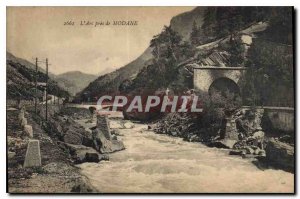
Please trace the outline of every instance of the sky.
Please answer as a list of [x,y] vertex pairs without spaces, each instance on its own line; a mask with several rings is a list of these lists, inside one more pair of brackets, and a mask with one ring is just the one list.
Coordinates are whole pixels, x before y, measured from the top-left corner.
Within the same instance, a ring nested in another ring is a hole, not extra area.
[[[144,52],[153,36],[160,33],[164,25],[169,25],[171,18],[181,13],[192,10],[194,7],[7,7],[7,51],[18,57],[34,62],[35,56],[42,60],[48,58],[50,64],[49,71],[55,74],[59,74],[70,71],[80,71],[86,73],[98,75],[108,73],[129,63],[135,59]],[[137,26],[118,26],[112,25],[114,21],[137,21]],[[96,22],[102,22],[110,21],[111,25],[94,26]],[[90,21],[94,25],[80,25],[81,21]],[[74,22],[74,25],[63,25],[69,21]]]

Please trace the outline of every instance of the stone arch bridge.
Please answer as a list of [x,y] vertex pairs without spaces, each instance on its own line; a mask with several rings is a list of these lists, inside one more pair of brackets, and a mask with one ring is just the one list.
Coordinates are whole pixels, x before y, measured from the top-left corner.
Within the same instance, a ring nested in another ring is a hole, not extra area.
[[211,88],[215,86],[218,87],[227,87],[232,90],[236,92],[241,93],[240,86],[241,82],[241,78],[245,73],[247,68],[245,67],[226,67],[208,66],[202,67],[198,66],[200,67],[194,67],[194,76],[193,81],[194,85],[194,89],[201,92],[202,93],[210,93]]

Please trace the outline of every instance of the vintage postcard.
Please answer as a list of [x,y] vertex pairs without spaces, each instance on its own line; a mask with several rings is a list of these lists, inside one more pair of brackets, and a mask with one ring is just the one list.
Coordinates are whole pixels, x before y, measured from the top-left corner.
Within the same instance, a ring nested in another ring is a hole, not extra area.
[[294,7],[140,7],[46,7],[20,7],[7,6],[6,11],[7,18],[6,81],[7,193],[14,193],[295,193],[295,89],[294,46],[295,36],[293,31]]

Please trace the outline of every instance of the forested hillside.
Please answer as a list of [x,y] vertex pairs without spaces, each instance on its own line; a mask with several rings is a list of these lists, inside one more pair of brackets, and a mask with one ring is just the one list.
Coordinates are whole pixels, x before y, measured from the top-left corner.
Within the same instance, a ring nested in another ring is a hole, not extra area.
[[[185,90],[193,87],[192,80],[192,71],[185,67],[185,63],[205,65],[208,58],[215,58],[221,54],[224,60],[222,64],[228,67],[245,66],[250,68],[249,72],[245,78],[243,98],[246,104],[285,105],[289,105],[293,104],[293,53],[293,33],[292,29],[293,15],[292,7],[201,7],[173,18],[170,26],[165,26],[163,30],[159,35],[155,35],[150,42],[150,46],[145,60],[137,63],[138,67],[127,66],[118,70],[118,74],[112,73],[101,77],[97,80],[89,85],[77,99],[84,100],[88,99],[95,100],[103,94],[112,93],[124,93],[150,91],[169,88],[176,93],[181,93]],[[249,49],[245,49],[242,44],[241,34],[249,34],[253,40]],[[181,27],[174,25],[175,21],[180,21]],[[285,94],[273,96],[280,90]],[[129,77],[129,74],[121,76],[128,71],[133,75]],[[110,82],[117,82],[115,85]],[[139,61],[140,57],[135,62]]]
[[[35,80],[35,68],[34,70],[35,65],[31,63],[26,60],[18,58],[7,52],[7,57],[6,68],[7,74],[6,78],[7,86],[7,99],[21,99],[32,100],[35,95],[35,88],[34,84]],[[48,90],[49,94],[54,95],[61,97],[68,97],[69,93],[62,88],[58,86],[58,83],[52,79],[51,75],[48,80]],[[37,82],[46,82],[47,77],[43,70],[40,67],[37,76]],[[44,87],[38,86],[37,96],[41,98],[43,95]]]

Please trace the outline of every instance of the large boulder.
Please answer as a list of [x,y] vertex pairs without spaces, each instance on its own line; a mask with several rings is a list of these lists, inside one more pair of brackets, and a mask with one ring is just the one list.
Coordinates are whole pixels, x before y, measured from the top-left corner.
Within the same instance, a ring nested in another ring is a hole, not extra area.
[[60,122],[55,120],[51,121],[51,123],[53,127],[55,132],[59,137],[63,137],[64,131],[63,133],[63,129]]
[[[118,140],[111,140],[111,145],[109,149],[109,150],[113,152],[123,150],[125,149],[124,143],[122,141]],[[105,153],[104,151],[103,153]]]
[[92,131],[93,135],[94,145],[95,143],[95,148],[101,153],[109,153],[117,151],[124,150],[125,148],[123,142],[118,140],[108,140],[105,136],[105,134],[99,129],[97,128]]
[[100,129],[103,134],[106,138],[106,139],[111,140],[111,134],[110,127],[107,115],[97,115],[97,128]]
[[294,170],[294,147],[286,143],[278,141],[273,138],[267,143],[266,150],[266,158],[268,163],[274,166],[277,166],[284,169],[289,170]]
[[80,164],[78,163],[89,162],[98,162],[102,160],[107,160],[109,159],[106,154],[105,156],[104,156],[98,153],[95,149],[81,145],[77,145],[60,142],[59,141],[59,145],[63,147],[68,149],[71,156],[75,163]]
[[115,136],[122,136],[123,135],[119,129],[113,129],[111,132],[112,135]]
[[72,119],[68,117],[64,117],[57,115],[55,117],[51,122],[53,129],[60,139],[61,140],[67,143],[81,145],[81,144],[89,147],[93,147],[93,144],[92,133],[88,131],[83,127]]
[[129,129],[135,128],[134,127],[135,125],[131,122],[126,122],[123,124],[124,128]]
[[82,139],[82,145],[90,147],[93,147],[94,145],[93,139],[91,135],[86,135],[88,136],[83,136]]
[[86,152],[85,157],[85,161],[88,162],[94,162],[98,163],[100,161],[99,156],[99,154],[95,152]]
[[64,128],[69,129],[71,128],[76,129],[82,131],[86,130],[85,129],[84,127],[71,118],[70,117],[66,117],[65,123],[64,121],[63,124]]
[[109,124],[111,129],[117,129],[124,128],[123,125],[122,121],[110,121]]
[[64,122],[61,122],[63,131],[65,132],[71,128],[79,128],[77,127],[81,125],[79,125],[72,119],[68,117],[67,117]]
[[81,145],[82,143],[82,136],[81,134],[71,130],[68,130],[65,134],[63,139],[64,141],[65,142],[71,144]]

